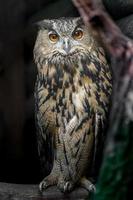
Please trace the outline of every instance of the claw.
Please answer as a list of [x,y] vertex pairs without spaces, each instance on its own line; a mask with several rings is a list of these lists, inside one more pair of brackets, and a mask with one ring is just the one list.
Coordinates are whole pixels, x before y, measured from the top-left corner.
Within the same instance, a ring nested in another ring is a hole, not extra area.
[[39,185],[39,191],[41,192],[49,187],[57,184],[57,177],[55,175],[51,174],[49,175],[42,180]]
[[64,192],[68,192],[69,191],[70,192],[73,186],[72,185],[70,182],[66,182],[64,186]]
[[73,186],[74,185],[70,182],[68,181],[66,182],[62,181],[58,183],[58,187],[60,190],[60,191],[64,193],[69,192],[72,190]]
[[94,184],[90,184],[88,189],[89,189],[90,192],[94,192],[95,193],[96,192],[96,188]]
[[39,189],[40,191],[41,192],[46,189],[49,185],[47,182],[47,181],[43,180],[39,185]]
[[95,192],[94,193],[96,192],[96,188],[94,184],[90,181],[84,177],[83,179],[82,177],[80,184],[81,182],[81,186],[91,192]]

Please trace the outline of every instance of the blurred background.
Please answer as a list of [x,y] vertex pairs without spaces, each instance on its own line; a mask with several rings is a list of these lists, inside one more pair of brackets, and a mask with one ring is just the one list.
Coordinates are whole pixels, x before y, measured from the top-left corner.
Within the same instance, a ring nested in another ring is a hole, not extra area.
[[[9,0],[5,0],[0,2],[0,182],[29,183],[38,183],[41,179],[39,160],[37,153],[36,134],[34,115],[34,86],[37,72],[33,59],[33,49],[37,33],[37,29],[34,23],[45,18],[50,18],[78,16],[77,11],[72,4],[71,0]],[[103,0],[104,4],[111,15],[118,24],[124,33],[131,38],[133,38],[133,1],[129,0],[119,0],[115,1]]]

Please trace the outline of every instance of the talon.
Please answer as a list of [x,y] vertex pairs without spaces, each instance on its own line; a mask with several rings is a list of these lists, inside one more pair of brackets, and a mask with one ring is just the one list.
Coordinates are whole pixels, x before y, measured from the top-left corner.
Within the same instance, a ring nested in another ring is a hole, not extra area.
[[42,192],[42,191],[43,185],[42,187],[43,183],[42,181],[39,185],[39,191]]
[[56,175],[52,173],[46,177],[40,182],[39,187],[39,191],[41,192],[47,188],[49,187],[57,184],[57,176],[54,176]]
[[60,190],[60,191],[64,193],[69,192],[72,190],[73,186],[73,184],[71,182],[67,181],[68,182],[64,182],[60,181],[62,182],[58,183],[58,187]]
[[70,191],[72,187],[72,184],[70,182],[66,182],[66,184],[64,186],[64,192]]
[[89,187],[89,191],[92,192],[96,193],[94,192],[96,192],[96,188],[95,185],[91,184]]
[[69,183],[67,181],[64,185],[64,192],[66,192],[67,188]]
[[41,192],[48,187],[48,183],[46,181],[42,181],[39,185],[39,189]]
[[81,186],[91,192],[96,192],[96,188],[94,184],[90,181],[84,177],[81,179],[80,185],[81,183]]

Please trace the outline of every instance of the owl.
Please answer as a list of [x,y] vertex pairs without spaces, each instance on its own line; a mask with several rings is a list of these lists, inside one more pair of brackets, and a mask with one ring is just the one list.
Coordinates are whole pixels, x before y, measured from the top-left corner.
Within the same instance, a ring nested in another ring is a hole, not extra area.
[[100,144],[102,144],[104,136],[103,132],[106,123],[112,89],[112,79],[111,70],[106,60],[104,50],[94,37],[92,32],[89,27],[84,24],[81,18],[61,18],[57,19],[45,20],[39,22],[39,30],[34,49],[34,57],[38,72],[35,88],[35,110],[37,130],[38,150],[41,162],[44,169],[48,174],[42,181],[39,186],[40,191],[45,190],[48,186],[56,185],[63,193],[72,191],[78,185],[83,187],[90,191],[94,191],[95,187],[90,178],[89,179],[91,173],[94,169],[95,163],[98,158],[97,153],[100,152]]

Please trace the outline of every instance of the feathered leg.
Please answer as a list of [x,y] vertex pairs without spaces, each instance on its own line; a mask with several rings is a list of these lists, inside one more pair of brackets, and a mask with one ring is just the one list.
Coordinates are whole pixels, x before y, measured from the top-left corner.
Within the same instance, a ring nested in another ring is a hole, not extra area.
[[75,184],[80,184],[86,188],[86,189],[91,191],[94,190],[95,186],[88,180],[82,177],[85,171],[88,166],[88,159],[91,155],[94,142],[95,135],[93,131],[92,124],[92,119],[91,119],[86,116],[87,117],[81,118],[84,120],[80,120],[76,117],[73,117],[71,121],[69,123],[66,128],[66,132],[64,133],[60,133],[60,138],[59,136],[60,142],[60,148],[59,152],[60,152],[59,158],[61,167],[60,170],[60,177],[58,181],[58,188],[63,192],[68,192],[72,190]]

